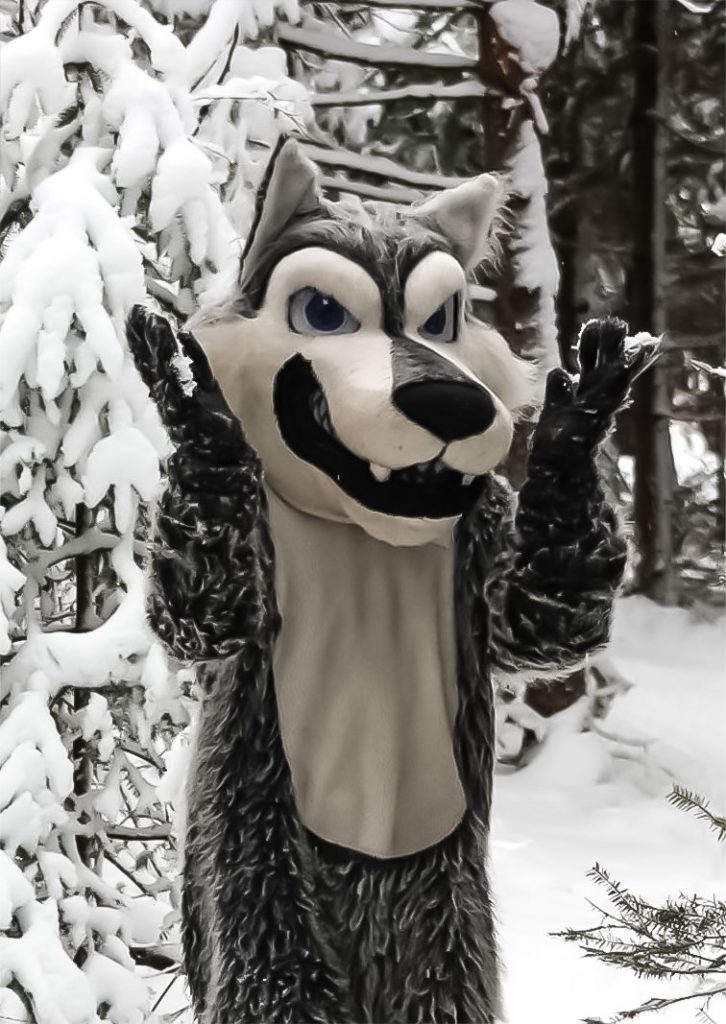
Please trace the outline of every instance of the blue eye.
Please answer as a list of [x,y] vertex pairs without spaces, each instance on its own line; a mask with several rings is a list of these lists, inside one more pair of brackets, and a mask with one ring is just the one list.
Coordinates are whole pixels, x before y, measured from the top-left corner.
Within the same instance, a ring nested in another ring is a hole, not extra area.
[[442,334],[446,326],[446,308],[442,305],[430,316],[423,326],[424,331],[435,336]]
[[420,334],[424,339],[446,342],[456,341],[458,336],[459,304],[459,294],[454,294],[437,308],[429,317],[419,329]]
[[312,287],[304,287],[290,297],[288,309],[288,319],[291,329],[297,333],[311,336],[323,334],[347,334],[359,330],[360,324],[346,308],[332,296],[327,295]]

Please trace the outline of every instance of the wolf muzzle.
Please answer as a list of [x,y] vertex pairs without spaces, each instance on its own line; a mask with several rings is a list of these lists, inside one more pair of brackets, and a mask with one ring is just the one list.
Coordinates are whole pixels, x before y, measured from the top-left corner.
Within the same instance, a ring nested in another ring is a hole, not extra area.
[[425,429],[442,441],[447,443],[483,433],[492,423],[495,417],[494,403],[488,391],[463,373],[453,364],[425,346],[404,337],[392,338],[393,403],[408,419]]

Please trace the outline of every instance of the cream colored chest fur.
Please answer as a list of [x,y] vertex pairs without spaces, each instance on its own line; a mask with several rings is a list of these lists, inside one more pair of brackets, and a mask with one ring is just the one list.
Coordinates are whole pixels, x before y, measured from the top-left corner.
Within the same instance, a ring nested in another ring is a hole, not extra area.
[[291,769],[296,806],[304,825],[326,840],[383,858],[419,851],[448,835],[461,819],[466,805],[453,754],[452,734],[457,705],[452,546],[393,547],[372,538],[356,525],[325,521],[297,511],[270,493],[270,520],[276,560],[276,592],[283,625],[274,650],[275,685],[284,751]]

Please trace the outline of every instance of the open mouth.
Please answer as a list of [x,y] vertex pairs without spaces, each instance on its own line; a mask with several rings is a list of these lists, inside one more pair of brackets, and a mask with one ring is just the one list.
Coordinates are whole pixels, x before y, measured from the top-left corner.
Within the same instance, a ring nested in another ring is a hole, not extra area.
[[288,360],[276,376],[273,392],[274,409],[283,440],[295,455],[324,472],[347,494],[363,506],[386,515],[417,518],[446,518],[461,516],[479,499],[486,476],[465,475],[446,466],[440,458],[394,470],[367,461],[354,454],[336,437],[325,397],[310,362],[299,354]]

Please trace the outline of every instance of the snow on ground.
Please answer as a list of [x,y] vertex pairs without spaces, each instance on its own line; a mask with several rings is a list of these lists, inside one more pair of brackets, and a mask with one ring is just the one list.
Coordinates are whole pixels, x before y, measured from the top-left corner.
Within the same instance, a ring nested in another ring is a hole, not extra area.
[[[617,669],[635,684],[630,692],[615,699],[603,727],[622,738],[641,740],[644,745],[628,747],[639,760],[612,757],[614,746],[593,733],[571,734],[566,727],[549,735],[541,754],[519,773],[497,776],[494,807],[492,866],[500,929],[508,1024],[575,1024],[586,1016],[605,1018],[665,992],[661,983],[635,979],[630,973],[583,957],[578,947],[548,933],[566,928],[599,925],[599,916],[585,903],[588,897],[603,906],[606,894],[585,877],[596,861],[635,892],[656,899],[685,892],[726,895],[726,844],[719,844],[703,822],[669,805],[665,798],[675,780],[709,798],[716,813],[726,808],[726,657],[723,620],[711,623],[696,622],[686,610],[661,608],[642,598],[632,597],[619,601],[611,653]],[[657,1024],[691,1024],[696,1018],[696,1002],[637,1018]],[[717,1024],[726,1023],[726,1003],[713,1003],[709,1011]]]

